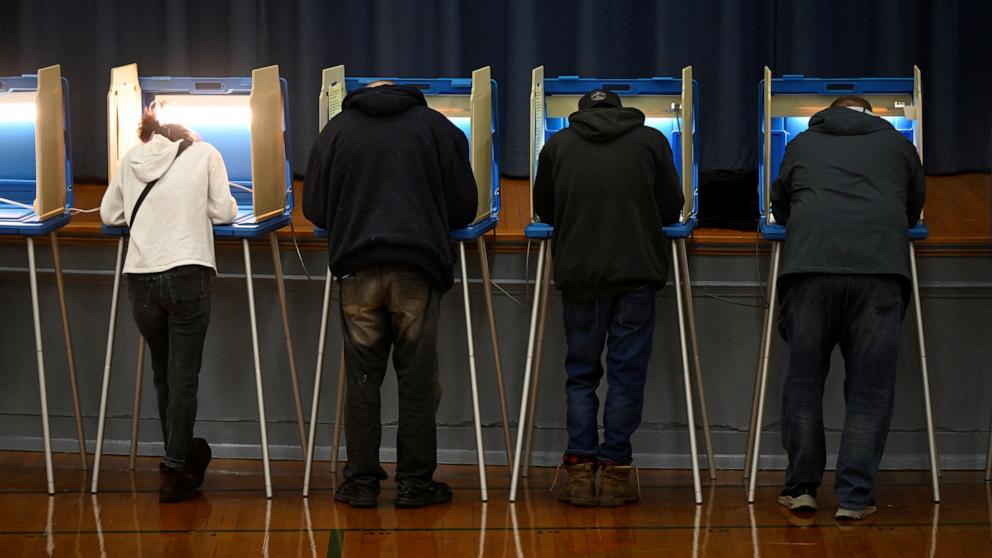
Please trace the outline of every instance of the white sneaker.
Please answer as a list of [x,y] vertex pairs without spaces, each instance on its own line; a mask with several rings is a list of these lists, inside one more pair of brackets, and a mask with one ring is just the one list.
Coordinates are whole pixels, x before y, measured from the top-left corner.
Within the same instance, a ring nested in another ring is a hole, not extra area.
[[865,508],[858,510],[849,509],[841,507],[838,508],[835,514],[835,519],[854,520],[860,520],[877,513],[877,506],[873,505],[867,505]]
[[778,503],[790,510],[797,511],[815,511],[818,509],[815,497],[807,493],[794,496],[783,494],[778,497]]

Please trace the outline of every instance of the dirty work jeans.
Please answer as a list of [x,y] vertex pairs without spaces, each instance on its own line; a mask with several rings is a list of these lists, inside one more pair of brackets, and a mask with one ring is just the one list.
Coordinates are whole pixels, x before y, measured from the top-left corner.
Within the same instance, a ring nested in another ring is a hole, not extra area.
[[411,266],[382,264],[367,267],[339,280],[340,288],[347,389],[345,426],[348,459],[344,471],[345,480],[376,485],[387,476],[378,460],[382,433],[380,390],[385,376],[390,349],[398,383],[399,423],[397,434],[397,480],[410,479],[431,480],[437,465],[436,412],[441,395],[438,367],[437,340],[441,294],[424,273]]
[[846,411],[837,463],[834,491],[838,505],[850,509],[862,509],[873,502],[875,479],[882,456],[893,412],[898,348],[906,305],[905,279],[895,275],[802,274],[783,277],[781,295],[780,332],[789,345],[789,365],[783,389],[782,439],[789,461],[785,476],[786,489],[800,486],[815,489],[821,484],[826,459],[823,413],[823,394],[833,348],[839,344],[845,364],[844,392]]
[[[566,383],[568,444],[566,454],[589,457],[618,464],[632,463],[631,436],[640,424],[644,398],[644,389],[655,324],[655,286],[644,286],[627,293],[586,303],[564,303],[564,320],[567,348],[565,365],[567,377]],[[606,368],[608,387],[603,417],[604,439],[600,444],[597,426],[598,422],[599,400],[596,391],[604,372],[602,358],[604,343],[607,349]]]
[[211,270],[205,266],[185,265],[159,273],[127,275],[129,297],[135,322],[150,350],[160,421],[166,453],[162,463],[167,467],[180,470],[183,466],[192,440],[197,408],[198,377],[201,367],[203,348],[211,311]]

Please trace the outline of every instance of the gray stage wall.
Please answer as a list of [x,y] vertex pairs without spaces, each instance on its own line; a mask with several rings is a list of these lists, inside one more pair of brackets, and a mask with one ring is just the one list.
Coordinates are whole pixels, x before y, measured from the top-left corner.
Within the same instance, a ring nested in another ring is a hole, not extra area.
[[[992,261],[987,257],[919,257],[935,417],[943,463],[946,468],[982,468],[992,405],[991,348],[987,323],[992,311]],[[704,376],[718,467],[741,468],[761,323],[758,273],[767,274],[767,257],[690,255]],[[211,440],[216,457],[259,457],[259,436],[245,286],[240,245],[218,245],[219,276],[214,283],[214,308],[201,377],[197,433]],[[25,245],[5,242],[0,248],[0,449],[39,450],[41,430]],[[111,293],[114,246],[66,242],[62,245],[73,340],[90,451],[95,437]],[[644,422],[634,438],[635,462],[648,467],[689,467],[688,444],[674,295],[670,286],[658,295],[658,322],[649,376]],[[252,250],[270,439],[274,459],[299,459],[301,455],[268,242]],[[438,416],[440,460],[447,463],[475,463],[471,402],[460,283],[444,297],[440,356],[444,394]],[[895,414],[884,468],[924,468],[928,465],[918,352],[911,313],[906,314]],[[49,246],[38,245],[45,354],[56,451],[75,450],[71,400]],[[556,290],[552,299],[538,411],[534,464],[557,464],[565,442],[561,302]],[[305,416],[309,413],[323,283],[322,276],[308,281],[289,246],[282,253]],[[107,453],[127,453],[137,339],[124,289],[115,350],[106,447]],[[530,311],[496,290],[495,302],[512,422],[517,422]],[[472,291],[487,459],[490,464],[505,463],[490,346],[479,282]],[[770,383],[763,463],[770,468],[785,466],[777,429],[786,350],[776,334]],[[328,343],[317,458],[328,458],[340,337],[338,315],[335,304]],[[535,255],[528,269],[523,254],[492,254],[494,279],[516,299],[527,302],[526,271],[534,272]],[[827,392],[826,419],[832,466],[843,414],[841,358],[836,354]],[[145,371],[140,452],[157,456],[161,449],[149,363]],[[396,381],[390,373],[384,387],[383,461],[395,459]],[[303,250],[310,273],[321,274],[325,261],[324,250]],[[470,251],[470,276],[478,277],[477,255]]]

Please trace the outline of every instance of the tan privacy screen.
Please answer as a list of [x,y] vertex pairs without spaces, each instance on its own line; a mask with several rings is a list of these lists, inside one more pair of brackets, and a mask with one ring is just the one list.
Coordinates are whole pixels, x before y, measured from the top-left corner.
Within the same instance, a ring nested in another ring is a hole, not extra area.
[[688,66],[682,70],[681,93],[682,97],[681,102],[681,155],[682,181],[684,200],[682,212],[682,222],[687,221],[690,217],[694,201],[694,158],[693,143],[694,131],[693,109],[694,105],[692,67]]
[[251,154],[253,205],[256,222],[280,214],[284,210],[286,190],[284,128],[284,118],[278,66],[274,65],[252,71],[252,87],[249,101],[252,115],[251,128]]
[[329,120],[341,112],[343,100],[346,94],[345,77],[345,68],[342,64],[331,68],[325,68],[322,72],[322,84],[319,96],[318,125],[318,131],[322,130]]
[[493,127],[491,70],[488,66],[474,71],[472,75],[472,87],[470,99],[471,115],[471,163],[478,190],[478,205],[474,223],[486,218],[491,214],[492,189]]
[[540,66],[532,69],[532,83],[530,103],[530,171],[529,175],[530,183],[529,208],[532,219],[536,218],[533,207],[533,191],[540,151],[544,146],[545,125],[544,67]]
[[38,89],[36,99],[36,121],[35,140],[36,162],[36,197],[35,201],[40,221],[62,214],[65,210],[66,179],[65,157],[64,114],[63,96],[60,66],[55,65],[38,70]]
[[108,108],[107,137],[108,165],[108,180],[113,178],[120,159],[139,141],[138,132],[142,111],[141,89],[139,84],[137,64],[129,64],[111,69],[111,83],[107,99]]

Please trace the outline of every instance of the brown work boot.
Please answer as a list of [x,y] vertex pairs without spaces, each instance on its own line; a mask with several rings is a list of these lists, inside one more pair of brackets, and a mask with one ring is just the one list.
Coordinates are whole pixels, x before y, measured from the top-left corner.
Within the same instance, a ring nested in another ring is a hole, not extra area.
[[563,464],[567,474],[567,478],[564,486],[558,494],[558,500],[574,505],[588,507],[597,505],[595,481],[596,464],[592,462],[585,462],[576,464]]
[[633,465],[604,465],[600,474],[600,490],[598,502],[600,506],[621,506],[639,499],[638,489],[632,486],[630,476],[634,469]]

